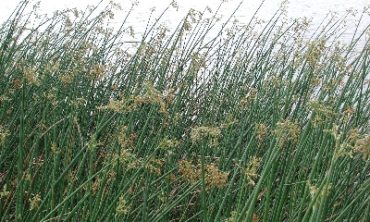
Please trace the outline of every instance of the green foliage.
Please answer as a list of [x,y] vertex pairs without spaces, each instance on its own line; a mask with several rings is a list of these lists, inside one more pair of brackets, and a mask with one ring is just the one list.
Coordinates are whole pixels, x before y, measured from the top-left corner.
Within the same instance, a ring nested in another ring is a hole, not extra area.
[[207,18],[192,10],[171,34],[156,21],[144,34],[140,42],[134,47],[128,47],[125,38],[134,32],[124,22],[118,30],[106,25],[119,5],[111,3],[101,12],[92,7],[85,11],[71,10],[56,13],[50,17],[37,16],[37,7],[30,14],[24,12],[29,7],[26,0],[20,4],[9,19],[0,26],[0,221],[253,221],[366,221],[370,211],[370,179],[369,175],[370,131],[370,54],[369,35],[366,31],[355,33],[350,44],[340,45],[336,40],[343,32],[340,20],[333,19],[321,25],[311,39],[306,38],[309,26],[307,20],[283,20],[283,7],[267,23],[262,23],[254,16],[246,27],[228,21],[214,34],[217,15]]

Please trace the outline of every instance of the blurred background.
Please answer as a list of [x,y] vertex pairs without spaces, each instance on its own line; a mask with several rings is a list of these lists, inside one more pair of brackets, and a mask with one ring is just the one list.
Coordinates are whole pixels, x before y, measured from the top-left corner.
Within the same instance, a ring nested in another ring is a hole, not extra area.
[[[246,24],[257,9],[262,4],[257,16],[264,20],[268,20],[281,5],[283,0],[246,0],[242,1],[236,0],[177,0],[173,7],[170,7],[163,18],[161,19],[161,23],[166,24],[170,29],[175,27],[191,8],[196,10],[203,11],[208,7],[208,13],[215,13],[222,2],[221,8],[218,13],[225,21],[233,12],[239,6],[237,11],[235,17],[241,25]],[[343,41],[349,41],[354,31],[356,22],[360,17],[364,9],[370,5],[369,0],[291,0],[286,3],[287,9],[286,18],[291,18],[306,17],[312,20],[313,27],[317,27],[323,21],[327,20],[330,13],[336,13],[339,19],[350,12],[351,15],[346,18],[348,26],[343,36]],[[172,0],[115,0],[114,2],[119,3],[122,7],[122,11],[116,13],[114,19],[111,21],[112,25],[118,25],[122,21],[133,4],[135,5],[126,24],[135,28],[136,33],[142,33],[148,23],[150,14],[152,19],[157,17],[171,4]],[[54,0],[41,0],[39,9],[41,13],[50,13],[56,10],[71,8],[85,9],[89,5],[94,5],[102,1],[100,0],[64,0],[60,1]],[[9,16],[16,6],[22,0],[0,0],[0,20],[1,22]],[[360,26],[360,31],[370,24],[370,15],[366,14],[362,19]],[[104,0],[102,5],[108,4],[109,0]],[[38,1],[31,1],[32,5]]]

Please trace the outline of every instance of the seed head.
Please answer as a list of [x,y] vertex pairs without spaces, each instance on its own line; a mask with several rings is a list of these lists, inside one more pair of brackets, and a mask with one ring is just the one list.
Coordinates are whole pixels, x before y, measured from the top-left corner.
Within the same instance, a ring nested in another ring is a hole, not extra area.
[[192,143],[196,143],[208,138],[209,140],[210,138],[210,144],[213,148],[214,147],[218,145],[218,139],[221,133],[221,132],[220,128],[216,127],[212,127],[203,126],[199,127],[192,128],[190,135]]
[[[220,188],[226,185],[229,174],[229,172],[224,172],[218,169],[218,167],[215,163],[205,164],[205,183],[208,189],[215,188]],[[185,160],[181,160],[179,163],[179,171],[180,173],[186,181],[192,183],[196,183],[197,181],[201,180],[202,171],[201,164],[193,164],[192,162]]]
[[3,126],[0,125],[0,145],[3,145],[9,135],[10,135],[9,130],[4,129]]
[[276,124],[276,128],[274,131],[274,133],[278,141],[280,147],[284,145],[285,143],[289,141],[294,142],[296,143],[300,134],[300,130],[299,125],[288,120],[283,120],[285,121],[279,122]]
[[263,141],[265,138],[268,132],[268,126],[267,128],[266,124],[260,123],[262,124],[257,124],[256,127],[256,133],[257,139],[259,143]]
[[40,194],[37,194],[35,195],[31,198],[29,199],[30,205],[30,209],[31,211],[38,208],[41,202],[41,198]]
[[125,215],[129,213],[131,207],[130,206],[127,202],[124,196],[123,195],[119,197],[118,206],[117,204],[116,213],[119,215]]

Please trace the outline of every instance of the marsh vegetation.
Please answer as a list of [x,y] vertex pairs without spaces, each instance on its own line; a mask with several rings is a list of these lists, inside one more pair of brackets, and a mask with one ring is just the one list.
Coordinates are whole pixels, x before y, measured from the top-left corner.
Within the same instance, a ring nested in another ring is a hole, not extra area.
[[[283,6],[265,23],[254,16],[247,25],[239,26],[232,18],[215,30],[217,12],[207,18],[202,16],[204,12],[190,11],[174,31],[170,31],[157,20],[149,24],[138,44],[130,47],[124,38],[135,30],[124,24],[116,29],[107,25],[120,5],[111,2],[102,10],[92,7],[82,11],[74,9],[57,12],[50,16],[37,15],[37,8],[24,1],[0,27],[0,221],[267,221],[367,221],[370,217],[370,87],[370,32],[368,27],[364,30],[356,30],[351,41],[345,44],[336,41],[343,31],[343,24],[351,13],[324,21],[313,33],[306,33],[310,23],[307,19],[285,20]],[[361,16],[370,16],[365,9]]]

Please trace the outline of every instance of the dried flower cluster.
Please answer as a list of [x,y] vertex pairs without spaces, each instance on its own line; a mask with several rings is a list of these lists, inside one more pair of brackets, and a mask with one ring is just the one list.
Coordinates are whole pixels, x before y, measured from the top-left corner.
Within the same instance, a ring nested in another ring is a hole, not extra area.
[[252,104],[252,103],[257,97],[257,91],[258,93],[257,89],[253,88],[250,88],[247,95],[243,98],[241,99],[240,104],[243,107],[247,107]]
[[123,195],[119,197],[118,204],[116,208],[116,213],[119,215],[124,215],[128,214],[131,208],[126,199],[124,195]]
[[151,104],[158,105],[159,107],[159,112],[163,114],[168,114],[167,107],[168,106],[165,101],[166,98],[172,96],[172,94],[168,95],[167,97],[162,95],[160,92],[151,85],[146,83],[145,88],[145,92],[143,96],[131,96],[128,98],[124,98],[121,100],[111,100],[107,105],[99,106],[98,109],[103,110],[111,110],[118,113],[127,113],[132,111],[136,109],[145,104]]
[[348,137],[344,143],[344,147],[342,149],[344,150],[348,148],[351,150],[346,152],[348,153],[351,157],[353,152],[361,154],[364,160],[369,160],[370,156],[370,135],[368,134],[360,134],[357,129],[353,129],[349,131]]
[[300,129],[299,125],[288,120],[283,120],[285,121],[279,122],[277,123],[274,131],[274,135],[275,135],[278,141],[279,146],[281,147],[287,142],[292,142],[296,143],[300,134]]
[[35,195],[31,198],[29,200],[30,205],[30,209],[31,211],[38,208],[41,202],[41,198],[40,194],[37,194]]
[[314,126],[317,126],[323,123],[328,120],[330,120],[337,115],[336,114],[330,107],[329,107],[322,104],[317,101],[311,101],[310,103],[310,107],[314,113],[313,120],[312,119]]
[[6,139],[10,134],[9,135],[9,130],[4,129],[4,127],[0,125],[0,145],[3,145],[6,140]]
[[257,178],[258,178],[258,169],[260,166],[261,162],[261,158],[259,158],[255,156],[253,156],[247,164],[246,167],[242,168],[242,170],[246,178],[249,185],[254,186],[255,186]]
[[172,151],[176,149],[180,144],[180,142],[179,141],[174,139],[170,139],[166,137],[167,138],[162,139],[159,144],[158,147],[159,148],[166,151]]
[[[220,188],[226,185],[228,179],[229,173],[230,172],[224,172],[218,169],[218,167],[215,163],[205,164],[205,181],[207,188]],[[180,161],[179,162],[179,171],[183,178],[187,181],[191,183],[195,183],[201,180],[201,174],[202,176],[201,168],[201,164],[194,164],[190,161],[186,160],[182,160]]]
[[204,140],[205,139],[209,139],[210,141],[210,146],[213,147],[214,147],[218,145],[218,142],[221,132],[220,128],[216,127],[215,127],[199,126],[201,127],[196,127],[191,129],[190,137],[192,142],[193,143],[197,143]]
[[259,143],[260,143],[264,140],[267,135],[268,131],[268,126],[267,128],[266,124],[260,123],[261,124],[257,124],[255,128],[256,128],[256,136]]

